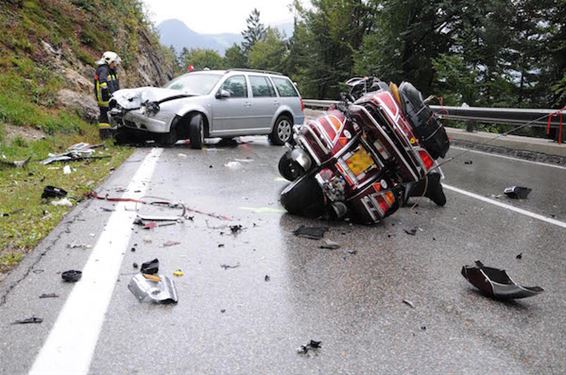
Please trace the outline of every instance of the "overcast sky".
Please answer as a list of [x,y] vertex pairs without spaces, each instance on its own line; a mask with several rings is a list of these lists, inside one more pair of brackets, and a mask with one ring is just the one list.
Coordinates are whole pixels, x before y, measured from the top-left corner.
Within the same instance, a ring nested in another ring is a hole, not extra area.
[[152,21],[157,25],[164,20],[175,18],[182,21],[191,29],[199,33],[211,34],[224,33],[240,33],[246,26],[245,20],[253,9],[257,8],[260,12],[260,21],[266,25],[276,25],[293,21],[293,15],[289,9],[292,0],[143,0],[146,5],[148,13]]

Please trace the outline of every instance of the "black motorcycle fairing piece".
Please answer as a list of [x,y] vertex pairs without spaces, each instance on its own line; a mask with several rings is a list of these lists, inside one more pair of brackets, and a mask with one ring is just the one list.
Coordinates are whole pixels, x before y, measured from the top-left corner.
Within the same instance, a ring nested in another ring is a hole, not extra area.
[[520,285],[513,281],[507,274],[505,270],[484,266],[480,261],[476,261],[476,267],[467,265],[462,267],[461,273],[468,281],[486,295],[493,298],[504,300],[525,298],[537,295],[545,290],[539,286],[529,287]]
[[445,156],[449,148],[449,140],[445,130],[442,125],[438,122],[433,112],[424,102],[421,94],[413,85],[408,82],[402,82],[399,88],[399,92],[404,109],[422,146],[428,151],[433,159]]

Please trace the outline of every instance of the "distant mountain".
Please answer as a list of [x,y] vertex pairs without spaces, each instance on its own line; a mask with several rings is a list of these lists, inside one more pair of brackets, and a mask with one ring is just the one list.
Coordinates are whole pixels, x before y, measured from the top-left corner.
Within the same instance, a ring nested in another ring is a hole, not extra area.
[[[231,47],[234,43],[239,44],[243,39],[241,34],[232,33],[210,34],[201,34],[192,30],[181,21],[177,19],[170,19],[162,22],[158,25],[158,29],[160,36],[160,42],[166,46],[173,46],[179,54],[183,48],[199,48],[216,50],[220,55],[224,55],[225,50]],[[293,22],[273,26],[281,31],[288,38],[293,34]]]
[[163,45],[170,46],[172,45],[179,54],[184,47],[190,49],[194,48],[213,49],[223,55],[226,49],[230,47],[234,43],[240,43],[243,37],[239,34],[228,33],[216,34],[201,34],[192,30],[181,21],[176,19],[171,19],[162,22],[158,25],[158,29],[160,36],[160,40]]

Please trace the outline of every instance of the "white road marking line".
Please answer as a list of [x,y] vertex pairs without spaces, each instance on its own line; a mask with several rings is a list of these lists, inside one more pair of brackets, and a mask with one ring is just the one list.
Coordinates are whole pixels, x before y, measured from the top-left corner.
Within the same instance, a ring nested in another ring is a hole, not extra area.
[[[104,319],[119,273],[120,267],[132,233],[131,226],[137,213],[125,210],[127,202],[119,202],[110,217],[83,269],[82,279],[73,287],[45,343],[37,356],[29,374],[69,374],[76,375],[87,374],[103,323]],[[128,197],[141,198],[144,194],[163,149],[153,148],[136,172],[126,191],[140,191]]]
[[492,199],[449,185],[442,183],[443,188],[471,197],[482,201],[488,203],[504,208],[529,217],[549,223],[566,229],[566,222],[564,222],[551,218],[520,208]]
[[455,146],[451,146],[451,149],[455,149],[483,155],[496,157],[511,160],[523,162],[538,165],[555,168],[559,169],[566,170],[565,166],[551,164],[523,159],[492,153],[470,149]]

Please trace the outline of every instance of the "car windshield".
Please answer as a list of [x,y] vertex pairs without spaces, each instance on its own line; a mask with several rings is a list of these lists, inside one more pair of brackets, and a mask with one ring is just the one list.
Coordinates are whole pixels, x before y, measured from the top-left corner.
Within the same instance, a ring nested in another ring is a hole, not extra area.
[[165,88],[181,91],[188,94],[199,95],[205,95],[211,92],[216,83],[217,83],[223,75],[217,74],[186,74],[175,79],[166,84]]

